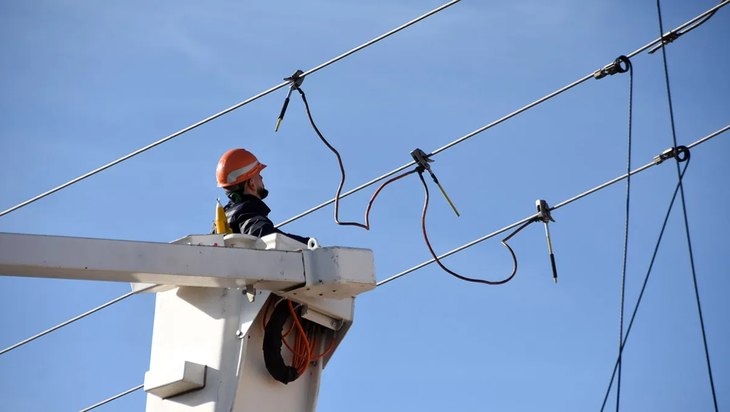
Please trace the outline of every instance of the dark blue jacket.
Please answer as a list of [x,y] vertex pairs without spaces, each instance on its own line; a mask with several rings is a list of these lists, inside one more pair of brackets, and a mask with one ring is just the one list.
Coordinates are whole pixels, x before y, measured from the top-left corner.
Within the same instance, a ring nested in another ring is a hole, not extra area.
[[[262,237],[274,233],[282,234],[307,245],[309,238],[286,233],[277,229],[268,217],[270,210],[266,204],[257,197],[249,194],[241,195],[241,200],[237,202],[230,201],[224,208],[227,218],[229,226],[234,233],[239,233]],[[216,233],[216,228],[214,222],[211,232],[212,234]]]

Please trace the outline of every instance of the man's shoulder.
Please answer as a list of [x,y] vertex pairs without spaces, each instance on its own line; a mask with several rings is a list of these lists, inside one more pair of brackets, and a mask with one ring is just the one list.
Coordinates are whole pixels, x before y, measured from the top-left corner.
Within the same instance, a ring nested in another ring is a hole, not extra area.
[[242,201],[226,205],[225,210],[226,215],[230,218],[245,218],[257,216],[267,217],[270,211],[266,205],[260,200],[257,198],[254,197],[250,198],[244,198]]

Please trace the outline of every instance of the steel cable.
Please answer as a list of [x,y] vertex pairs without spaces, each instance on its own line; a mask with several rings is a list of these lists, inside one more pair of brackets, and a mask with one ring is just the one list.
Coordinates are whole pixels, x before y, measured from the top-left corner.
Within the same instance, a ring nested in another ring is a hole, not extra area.
[[[76,178],[66,183],[30,199],[0,213],[0,217],[30,204],[47,196],[72,185],[142,153],[226,114],[284,87],[291,83],[291,81],[285,81],[242,102],[228,108],[166,137],[103,166]],[[369,46],[382,40],[408,27],[461,1],[462,0],[453,0],[394,29],[309,70],[299,76],[302,77],[312,74]]]

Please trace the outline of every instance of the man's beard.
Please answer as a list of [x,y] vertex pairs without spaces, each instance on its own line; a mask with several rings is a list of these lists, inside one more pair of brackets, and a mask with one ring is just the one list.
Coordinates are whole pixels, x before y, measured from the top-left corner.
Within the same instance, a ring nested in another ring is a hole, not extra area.
[[263,188],[259,188],[258,190],[257,188],[257,193],[258,197],[262,200],[266,198],[267,197],[269,193],[267,189]]

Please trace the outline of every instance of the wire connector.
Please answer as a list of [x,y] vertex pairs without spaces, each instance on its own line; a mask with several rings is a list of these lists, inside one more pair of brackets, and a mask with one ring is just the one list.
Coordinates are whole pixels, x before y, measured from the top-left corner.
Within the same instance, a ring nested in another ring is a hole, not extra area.
[[540,221],[544,223],[550,258],[554,282],[557,283],[557,272],[555,260],[551,242],[550,234],[549,229],[549,222],[555,222],[551,215],[551,211],[546,201],[541,199],[536,201],[536,205],[538,214],[535,219],[535,221]]
[[416,148],[410,153],[417,165],[417,170],[420,175],[425,171],[428,171],[433,181],[437,185],[457,216],[460,217],[460,214],[443,188],[435,175],[431,169],[430,164],[434,162],[429,156],[419,148]]
[[609,75],[613,75],[619,73],[623,73],[627,72],[630,68],[631,64],[629,58],[623,55],[621,55],[612,63],[594,72],[593,77],[598,80],[603,78]]
[[676,31],[672,30],[662,36],[662,42],[656,46],[649,51],[648,54],[652,54],[654,53],[666,45],[671,43],[678,39],[684,33],[680,33]]
[[660,154],[654,157],[654,164],[660,164],[666,160],[673,158],[676,158],[679,163],[684,162],[688,160],[690,156],[690,152],[688,147],[682,146],[678,146],[667,149]]
[[275,130],[277,132],[284,117],[289,103],[291,94],[294,89],[299,89],[302,84],[305,78],[300,76],[304,73],[302,70],[298,70],[289,77],[282,79],[291,82],[288,92],[279,116]]
[[541,199],[536,201],[536,205],[538,213],[537,217],[535,219],[536,221],[540,221],[546,224],[550,222],[555,222],[551,215],[551,211],[546,201]]
[[410,152],[412,157],[416,163],[420,173],[427,170],[434,180],[434,182],[438,182],[435,176],[431,170],[429,162],[433,164],[434,160],[430,159],[428,155],[419,148],[417,148]]

